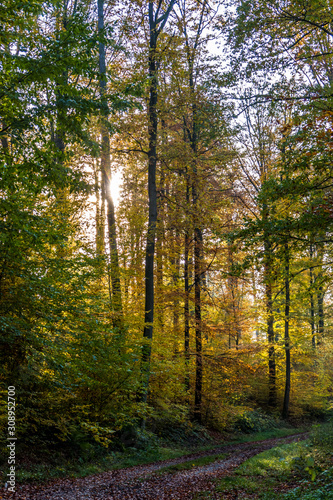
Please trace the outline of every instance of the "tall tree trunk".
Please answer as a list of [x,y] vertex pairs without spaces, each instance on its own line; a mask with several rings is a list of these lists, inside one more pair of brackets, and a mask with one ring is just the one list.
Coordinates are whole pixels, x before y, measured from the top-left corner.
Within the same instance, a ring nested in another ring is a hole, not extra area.
[[[195,420],[201,423],[202,419],[202,414],[201,410],[202,402],[202,385],[203,371],[202,348],[202,327],[201,306],[202,268],[203,241],[202,232],[199,221],[198,188],[198,179],[196,159],[197,149],[197,115],[196,102],[192,103],[192,129],[191,146],[194,157],[192,168],[192,200],[193,214],[194,236],[194,294],[195,316],[195,334],[196,356],[195,402],[194,409]],[[190,74],[190,86],[192,93],[192,98],[195,99],[194,91],[193,68]]]
[[[185,358],[185,390],[188,392],[190,388],[189,365],[190,357],[189,349],[190,335],[189,310],[189,253],[190,241],[189,230],[187,226],[187,220],[186,222],[185,232],[184,251],[184,336]],[[190,190],[188,174],[186,172],[186,209],[188,210],[190,199]]]
[[282,416],[285,420],[288,416],[289,410],[290,393],[291,381],[291,367],[290,344],[289,326],[290,306],[290,267],[289,262],[290,260],[288,243],[285,243],[285,320],[284,337],[286,360],[286,372],[285,387],[283,409]]
[[[110,139],[107,124],[108,117],[106,95],[106,64],[105,45],[101,40],[99,43],[99,67],[100,77],[99,84],[101,97],[105,110],[102,117],[101,124],[101,165],[103,190],[107,203],[107,212],[108,232],[110,252],[110,267],[112,291],[112,306],[114,313],[113,324],[120,332],[124,333],[122,300],[121,291],[119,263],[116,232],[115,211],[111,191],[111,174],[110,151]],[[104,0],[98,0],[98,32],[102,34],[104,27]]]
[[[317,342],[318,344],[322,342],[324,334],[324,295],[325,293],[323,289],[323,273],[321,265],[317,274],[316,280],[317,284],[317,295],[318,317]],[[319,261],[322,266],[323,261],[324,249],[323,244],[321,241],[318,245],[317,256]]]
[[202,329],[201,306],[201,282],[202,276],[201,261],[203,240],[200,228],[196,227],[194,233],[194,256],[195,260],[194,265],[194,278],[195,312],[195,333],[196,355],[196,371],[195,394],[195,400],[194,415],[196,420],[201,424],[202,418],[201,408],[202,402],[202,383],[203,373],[202,350]]
[[231,305],[228,309],[229,309],[229,348],[231,348],[231,337],[234,337],[236,350],[238,350],[241,340],[241,336],[242,332],[240,322],[239,313],[238,286],[238,282],[237,277],[232,275],[232,267],[234,263],[233,254],[233,250],[231,246],[232,245],[228,245],[228,268],[229,276],[227,280],[228,289]]
[[[315,280],[314,279],[313,269],[314,268],[310,267],[310,320],[311,330],[312,346],[315,350],[316,346],[316,342],[315,323],[315,310],[314,299],[313,288]],[[310,258],[312,264],[313,254],[313,248],[311,244],[310,247]]]
[[198,193],[199,187],[198,183],[197,160],[197,143],[198,139],[197,132],[197,111],[193,73],[193,61],[189,60],[189,82],[192,98],[192,122],[191,147],[193,155],[192,168],[192,199],[193,215],[194,237],[194,292],[195,314],[195,334],[196,356],[195,400],[194,411],[194,415],[195,419],[198,423],[202,423],[202,387],[203,371],[202,348],[202,328],[201,305],[201,288],[203,278],[202,267],[203,241],[202,232],[199,221],[200,217],[198,213],[199,208],[198,199]]
[[276,372],[275,349],[274,326],[273,297],[272,299],[272,268],[271,245],[267,236],[264,241],[265,263],[265,284],[266,302],[267,324],[268,352],[268,384],[269,388],[268,403],[269,407],[275,408],[277,403],[276,384]]
[[158,86],[158,65],[156,57],[157,42],[158,36],[162,30],[174,5],[175,0],[171,0],[168,7],[163,15],[159,16],[160,4],[154,14],[154,0],[149,0],[149,52],[148,65],[149,83],[148,126],[148,197],[149,213],[145,263],[145,320],[143,336],[146,341],[143,346],[142,353],[143,390],[142,397],[143,402],[147,401],[150,371],[151,343],[153,336],[154,306],[154,269],[155,243],[157,216],[156,170],[157,162],[157,129],[158,125],[157,112]]
[[178,249],[179,232],[176,227],[175,232],[171,231],[170,238],[172,243],[170,251],[171,252],[170,259],[170,264],[172,271],[172,277],[174,289],[173,292],[173,331],[174,353],[174,357],[178,356],[179,330],[179,303],[178,286],[180,274],[180,257]]
[[102,189],[103,183],[99,180],[100,166],[97,161],[94,161],[95,190],[96,204],[96,251],[98,255],[104,255],[105,251],[105,195]]
[[[318,311],[318,342],[322,342],[324,331],[324,297],[323,286],[319,286],[317,295]],[[319,278],[321,277],[320,275]]]
[[151,341],[153,337],[154,303],[154,270],[155,240],[157,216],[156,170],[157,120],[157,84],[156,51],[156,29],[155,24],[150,23],[149,73],[150,88],[149,93],[148,120],[149,147],[148,152],[148,182],[149,216],[146,248],[145,265],[145,322],[143,336],[147,341],[143,346],[142,355],[143,367],[145,374],[143,399],[146,403],[147,397],[149,380],[151,349]]
[[[156,230],[156,289],[155,293],[156,311],[156,322],[158,325],[159,330],[163,335],[164,329],[164,315],[163,292],[163,250],[165,238],[165,220],[164,199],[163,195],[165,192],[165,177],[163,168],[161,167],[159,187],[159,193],[161,193],[157,200],[157,214],[158,214]],[[163,136],[165,124],[162,123]]]
[[191,171],[192,205],[192,218],[194,237],[194,296],[195,318],[196,369],[194,417],[200,424],[202,420],[202,391],[203,369],[202,344],[201,290],[204,279],[202,266],[203,254],[203,242],[202,223],[199,212],[200,207],[199,198],[199,181],[197,168],[198,146],[198,129],[197,100],[194,75],[194,63],[201,36],[203,32],[205,23],[204,22],[205,13],[209,11],[208,1],[204,0],[200,4],[200,13],[199,22],[193,27],[195,34],[191,41],[188,35],[186,15],[186,2],[179,4],[181,27],[185,41],[189,89],[191,97],[191,114],[192,122],[191,126],[186,124],[186,117],[183,118],[184,124],[184,130],[186,130],[192,152]]

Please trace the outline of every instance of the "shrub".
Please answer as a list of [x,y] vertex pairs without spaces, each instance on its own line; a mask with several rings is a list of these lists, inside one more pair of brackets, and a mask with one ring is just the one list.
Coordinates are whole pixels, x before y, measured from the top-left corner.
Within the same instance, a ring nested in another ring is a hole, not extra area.
[[195,423],[191,422],[187,406],[177,405],[171,405],[168,407],[160,408],[162,407],[155,408],[147,422],[147,425],[150,430],[165,441],[172,443],[183,443],[191,446],[205,443],[210,441],[210,437],[204,427]]
[[333,420],[332,420],[324,424],[318,425],[314,425],[312,429],[310,437],[313,444],[318,447],[323,449],[326,451],[333,452]]
[[276,420],[273,416],[267,415],[257,410],[248,410],[250,411],[245,411],[242,415],[238,416],[234,424],[234,431],[246,433],[260,432],[278,427],[278,424]]

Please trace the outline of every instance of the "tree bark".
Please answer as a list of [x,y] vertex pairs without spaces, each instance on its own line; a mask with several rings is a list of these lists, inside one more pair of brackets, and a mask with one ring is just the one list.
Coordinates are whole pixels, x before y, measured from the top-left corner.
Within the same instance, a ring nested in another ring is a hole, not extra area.
[[276,408],[277,401],[276,386],[276,372],[275,349],[274,324],[273,302],[272,293],[272,269],[271,246],[270,241],[266,235],[264,243],[265,261],[265,284],[266,302],[267,324],[268,352],[268,384],[269,388],[268,403],[269,407]]
[[[7,136],[1,134],[0,139],[3,149],[3,153],[6,158],[6,159],[10,164],[9,149],[9,142]],[[6,124],[3,120],[2,122],[0,122],[2,126],[2,130],[5,130],[6,128]]]
[[165,13],[159,17],[159,6],[154,14],[154,0],[149,0],[149,47],[148,70],[150,84],[149,89],[148,120],[148,197],[149,213],[145,263],[145,319],[143,337],[146,340],[143,345],[142,352],[142,362],[141,369],[143,376],[143,384],[142,401],[146,403],[148,394],[150,370],[151,346],[153,335],[154,307],[154,265],[157,212],[156,171],[157,161],[157,129],[158,125],[157,112],[158,88],[158,65],[156,56],[157,42],[158,36],[163,28],[173,7],[175,0],[171,0]]
[[324,330],[324,296],[323,287],[319,286],[317,295],[318,311],[318,332],[319,342],[321,342],[323,338]]
[[[310,318],[311,332],[312,346],[315,350],[316,346],[316,341],[315,322],[315,313],[314,296],[313,292],[314,280],[313,269],[314,268],[310,267]],[[313,252],[313,248],[311,244],[310,247],[310,258],[312,264]]]
[[192,152],[191,171],[192,205],[192,218],[194,237],[194,296],[195,318],[196,369],[194,417],[200,424],[202,420],[202,391],[203,369],[202,346],[202,328],[201,305],[201,291],[204,278],[202,267],[203,249],[203,240],[202,225],[199,212],[199,183],[197,167],[198,145],[198,130],[197,99],[195,90],[194,69],[194,64],[196,53],[199,43],[200,37],[203,31],[203,23],[205,12],[208,7],[208,2],[205,0],[200,4],[201,8],[199,23],[194,28],[196,33],[194,38],[191,43],[187,31],[185,9],[185,3],[180,8],[182,19],[182,29],[185,40],[187,63],[188,81],[191,98],[191,112],[192,124],[187,126],[185,116],[184,119],[184,127],[187,133],[189,139]]
[[[108,115],[106,93],[106,64],[105,45],[101,40],[99,43],[99,63],[100,81],[99,79],[100,94],[104,110],[102,114],[101,127],[100,131],[101,135],[101,160],[102,182],[104,192],[107,203],[107,213],[108,231],[110,254],[110,266],[112,293],[112,308],[114,312],[113,325],[119,332],[124,333],[123,316],[120,276],[116,229],[115,212],[114,205],[111,193],[111,174],[110,151],[110,138],[107,126]],[[98,0],[98,32],[101,34],[104,29],[104,0]]]
[[[165,236],[165,215],[164,199],[163,195],[166,191],[165,186],[165,177],[163,169],[161,165],[160,172],[160,180],[158,190],[160,194],[157,199],[157,216],[156,231],[156,287],[155,291],[156,297],[156,304],[160,305],[155,312],[156,319],[156,323],[160,332],[164,334],[164,318],[163,283],[163,255]],[[164,136],[164,131],[165,125],[162,121],[162,129],[163,131],[162,136]]]
[[285,420],[288,416],[289,410],[290,393],[291,383],[291,367],[290,344],[289,327],[290,305],[290,267],[289,262],[290,260],[288,243],[285,243],[285,323],[284,340],[285,344],[286,364],[286,372],[285,387],[283,409],[282,416]]
[[194,237],[194,294],[195,316],[195,334],[196,356],[195,402],[194,409],[194,415],[195,419],[198,423],[202,423],[202,415],[201,411],[202,401],[202,384],[203,372],[202,349],[202,328],[201,305],[201,300],[202,268],[203,239],[201,227],[199,223],[198,208],[198,179],[196,158],[197,152],[197,112],[194,91],[193,68],[194,67],[190,66],[190,77],[189,82],[193,100],[192,109],[192,124],[191,147],[194,158],[192,164],[192,197],[193,215]]
[[172,271],[172,277],[174,289],[173,294],[173,328],[174,356],[177,357],[179,353],[178,354],[179,334],[179,300],[178,287],[180,275],[180,257],[178,249],[179,232],[176,227],[175,232],[171,231],[171,240],[173,243],[171,250],[170,263]]
[[[186,221],[185,233],[184,250],[184,316],[184,337],[185,359],[185,390],[188,392],[190,388],[189,365],[190,359],[189,347],[190,335],[189,312],[189,253],[190,241],[189,230],[187,226],[188,222]],[[188,210],[190,199],[190,190],[188,174],[186,172],[186,206]]]
[[194,412],[195,420],[200,424],[202,420],[201,404],[202,406],[202,383],[203,373],[202,350],[202,329],[201,306],[201,281],[202,277],[201,275],[202,247],[203,241],[201,229],[196,226],[194,233],[194,256],[195,260],[194,265],[194,284],[195,292],[194,290],[195,300],[195,332],[196,354],[196,371],[195,394],[195,401]]
[[149,69],[149,78],[150,84],[149,95],[148,118],[149,149],[148,152],[148,187],[149,209],[149,215],[145,262],[145,322],[143,336],[148,341],[143,345],[142,356],[146,378],[144,382],[144,389],[143,400],[146,401],[149,381],[149,367],[151,354],[151,341],[153,337],[154,303],[154,264],[155,242],[157,215],[156,171],[157,121],[157,82],[156,55],[156,44],[157,40],[155,23],[150,23]]

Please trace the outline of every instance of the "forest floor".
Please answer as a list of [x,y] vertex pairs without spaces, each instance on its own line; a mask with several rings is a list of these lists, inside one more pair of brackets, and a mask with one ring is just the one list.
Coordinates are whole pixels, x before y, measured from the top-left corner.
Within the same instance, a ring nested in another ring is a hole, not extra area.
[[[231,444],[217,447],[208,451],[202,451],[175,459],[110,471],[82,478],[75,478],[57,479],[42,485],[33,484],[25,485],[17,485],[15,494],[3,490],[0,494],[0,499],[31,500],[147,500],[199,499],[203,498],[216,499],[226,499],[245,498],[241,491],[234,489],[228,492],[219,492],[217,488],[218,480],[230,475],[241,464],[250,458],[262,452],[283,444],[301,441],[307,438],[307,433],[303,433],[281,438],[275,438],[238,444]],[[255,494],[246,498],[258,498]],[[286,487],[286,485],[279,485],[279,489]]]

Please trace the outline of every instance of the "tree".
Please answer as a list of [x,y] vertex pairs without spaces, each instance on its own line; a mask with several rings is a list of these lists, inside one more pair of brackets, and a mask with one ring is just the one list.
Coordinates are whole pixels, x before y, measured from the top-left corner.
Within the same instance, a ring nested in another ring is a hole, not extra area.
[[[186,200],[188,205],[191,197],[192,206],[191,210],[194,238],[194,288],[195,322],[196,364],[194,417],[200,424],[202,420],[201,408],[202,404],[202,387],[203,369],[202,346],[202,288],[205,274],[203,262],[203,229],[201,219],[202,213],[199,209],[201,198],[199,192],[202,188],[198,171],[199,149],[202,133],[200,129],[200,121],[203,121],[202,112],[200,108],[198,84],[203,75],[199,76],[198,68],[200,52],[208,39],[202,36],[216,13],[206,0],[200,5],[187,6],[185,0],[178,4],[179,9],[178,22],[180,32],[184,40],[184,46],[186,57],[186,75],[189,92],[189,101],[188,106],[190,111],[189,115],[184,113],[183,118],[184,138],[189,143],[191,150],[191,156],[189,167],[186,173]],[[185,231],[185,266],[184,273],[185,295],[185,346],[186,366],[188,362],[189,334],[189,323],[188,318],[189,314],[188,297],[189,288],[188,279],[188,268],[189,234]],[[192,9],[196,13],[193,17]]]
[[277,150],[274,138],[274,114],[264,105],[250,107],[247,105],[249,101],[245,98],[244,104],[246,125],[244,136],[240,138],[245,156],[239,156],[240,168],[244,177],[241,181],[250,196],[249,203],[245,198],[241,198],[249,212],[247,228],[240,230],[252,238],[256,233],[260,235],[260,241],[262,253],[263,279],[265,291],[265,301],[267,330],[268,350],[268,406],[275,408],[277,403],[274,319],[275,260],[274,254],[276,247],[272,231],[273,207],[268,197],[260,196],[263,185],[276,175],[275,166],[277,155]]
[[171,0],[166,7],[165,12],[161,13],[162,1],[154,10],[154,0],[149,0],[148,8],[149,20],[149,50],[148,63],[149,85],[148,126],[148,184],[149,206],[149,215],[147,235],[145,266],[145,323],[143,337],[148,340],[143,346],[142,357],[144,380],[143,385],[143,402],[147,400],[149,377],[149,366],[151,354],[151,342],[153,335],[154,311],[154,270],[155,242],[157,215],[156,175],[157,157],[157,124],[158,74],[157,44],[158,38],[162,31],[174,6],[175,0]]
[[99,45],[99,73],[100,71],[99,83],[100,93],[103,109],[101,125],[101,160],[102,182],[102,203],[104,203],[104,195],[107,201],[107,215],[110,251],[110,266],[112,289],[112,305],[115,315],[113,322],[120,332],[124,333],[122,300],[119,264],[117,243],[115,213],[114,205],[111,193],[111,176],[110,153],[110,140],[107,122],[108,116],[108,107],[106,89],[107,84],[106,71],[106,61],[105,46],[103,38],[104,34],[104,0],[98,0],[98,31],[101,38]]

